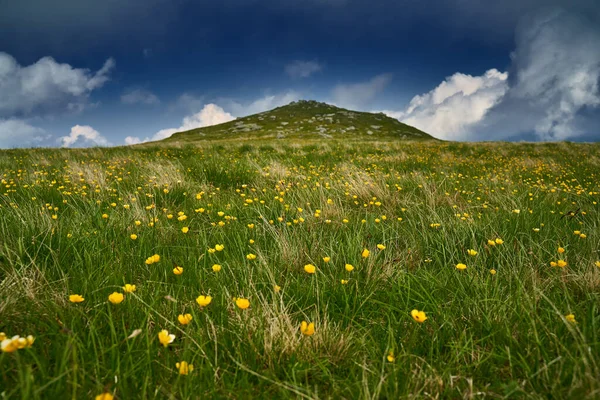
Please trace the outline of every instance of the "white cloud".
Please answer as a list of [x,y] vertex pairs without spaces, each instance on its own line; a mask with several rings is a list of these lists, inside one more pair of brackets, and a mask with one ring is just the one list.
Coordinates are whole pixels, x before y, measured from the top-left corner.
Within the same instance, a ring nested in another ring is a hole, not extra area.
[[137,137],[127,136],[125,139],[125,144],[128,145],[133,145],[142,143],[142,141],[141,139]]
[[512,138],[532,134],[540,140],[565,140],[584,135],[596,134],[600,121],[600,53],[597,48],[600,41],[600,29],[584,15],[560,10],[554,10],[522,19],[516,33],[516,49],[511,55],[512,63],[507,74],[493,69],[478,77],[455,73],[430,92],[414,97],[406,109],[398,111],[385,111],[389,115],[441,138],[457,140],[494,140]]
[[536,120],[532,121],[534,130],[541,140],[562,140],[582,134],[577,128],[578,121],[582,117],[578,114],[585,109],[594,109],[600,105],[599,81],[600,77],[600,52],[597,47],[600,42],[600,29],[582,15],[572,14],[562,11],[555,11],[540,15],[530,20],[523,20],[517,31],[517,47],[512,56],[513,60],[515,82],[511,89],[511,99],[524,100],[528,104],[530,115],[536,115]]
[[335,104],[342,107],[353,109],[359,109],[367,105],[370,101],[374,99],[377,94],[384,90],[391,80],[393,76],[390,74],[382,74],[374,77],[370,80],[366,82],[347,84],[339,84],[335,86],[332,92],[332,97]]
[[0,116],[9,116],[24,115],[39,111],[47,112],[59,109],[77,109],[86,102],[86,98],[92,91],[101,87],[109,80],[109,74],[116,64],[112,58],[106,61],[101,69],[94,73],[86,69],[74,68],[68,64],[57,63],[52,57],[43,57],[35,63],[28,66],[22,66],[9,54],[0,51],[0,112]]
[[43,129],[33,126],[22,120],[16,119],[0,119],[0,148],[25,147],[38,145],[50,137]]
[[223,108],[211,103],[212,104],[206,104],[200,112],[191,115],[184,118],[180,127],[163,129],[157,132],[150,138],[146,138],[143,140],[138,137],[128,136],[125,140],[126,145],[136,144],[144,142],[161,140],[169,137],[177,132],[185,131],[197,128],[215,125],[231,121],[235,119],[235,117],[229,113],[224,111]]
[[121,102],[127,104],[141,104],[152,105],[159,104],[160,102],[159,98],[153,93],[145,89],[130,89],[121,94]]
[[110,144],[108,140],[90,126],[75,125],[71,129],[70,134],[59,138],[62,147],[76,147],[99,146],[109,146]]
[[296,60],[285,66],[284,70],[290,77],[295,79],[300,78],[306,78],[316,72],[321,71],[322,67],[318,62],[314,61],[306,61]]
[[388,115],[442,139],[456,140],[467,139],[470,127],[480,122],[491,108],[501,100],[508,88],[507,80],[508,76],[507,72],[502,73],[495,69],[491,69],[481,76],[473,76],[457,73],[449,77],[434,89],[427,93],[415,96],[404,111],[383,111]]

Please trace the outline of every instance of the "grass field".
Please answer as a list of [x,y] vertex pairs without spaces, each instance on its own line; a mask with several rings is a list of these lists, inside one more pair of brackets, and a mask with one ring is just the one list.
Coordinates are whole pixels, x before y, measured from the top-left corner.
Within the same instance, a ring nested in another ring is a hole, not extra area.
[[[201,147],[154,147],[66,150],[13,150],[0,152],[2,187],[0,208],[0,332],[4,332],[0,360],[0,399],[99,399],[293,398],[520,398],[591,399],[600,397],[600,146],[585,144],[462,144],[435,142],[345,142],[333,140],[309,144],[290,141],[243,143],[206,143]],[[10,339],[32,335],[36,341]]]

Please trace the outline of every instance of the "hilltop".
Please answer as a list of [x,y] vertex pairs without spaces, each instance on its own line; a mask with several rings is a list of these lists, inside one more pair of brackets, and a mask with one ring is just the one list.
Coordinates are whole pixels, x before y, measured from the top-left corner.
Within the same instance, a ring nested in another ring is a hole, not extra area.
[[303,139],[313,139],[317,138],[334,139],[394,138],[416,140],[430,140],[435,138],[426,133],[403,123],[382,113],[373,113],[353,111],[311,100],[301,100],[268,111],[236,119],[226,123],[176,133],[164,141],[169,142],[190,142],[200,140],[229,139],[282,139],[286,138]]

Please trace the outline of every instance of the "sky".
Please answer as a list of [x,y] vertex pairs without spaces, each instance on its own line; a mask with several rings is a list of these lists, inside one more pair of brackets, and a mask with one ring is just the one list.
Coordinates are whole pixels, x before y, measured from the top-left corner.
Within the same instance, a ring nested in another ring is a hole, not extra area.
[[355,110],[381,112],[444,140],[471,141],[600,141],[600,2],[596,0],[507,0],[492,2],[481,0],[191,0],[0,0],[0,148],[43,146],[62,147],[115,146],[165,138],[178,131],[225,122],[302,99],[312,99]]

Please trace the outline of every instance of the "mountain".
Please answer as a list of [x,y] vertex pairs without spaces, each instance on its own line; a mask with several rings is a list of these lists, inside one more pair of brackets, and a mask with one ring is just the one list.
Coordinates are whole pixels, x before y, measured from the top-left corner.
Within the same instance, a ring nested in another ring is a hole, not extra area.
[[382,113],[373,113],[353,111],[314,101],[301,100],[268,111],[236,119],[227,123],[180,132],[174,134],[164,141],[169,142],[191,142],[199,140],[228,139],[234,139],[247,140],[252,139],[293,138],[312,139],[316,138],[353,139],[360,139],[371,138],[376,139],[391,138],[415,140],[433,140],[432,136],[413,127],[402,123]]

